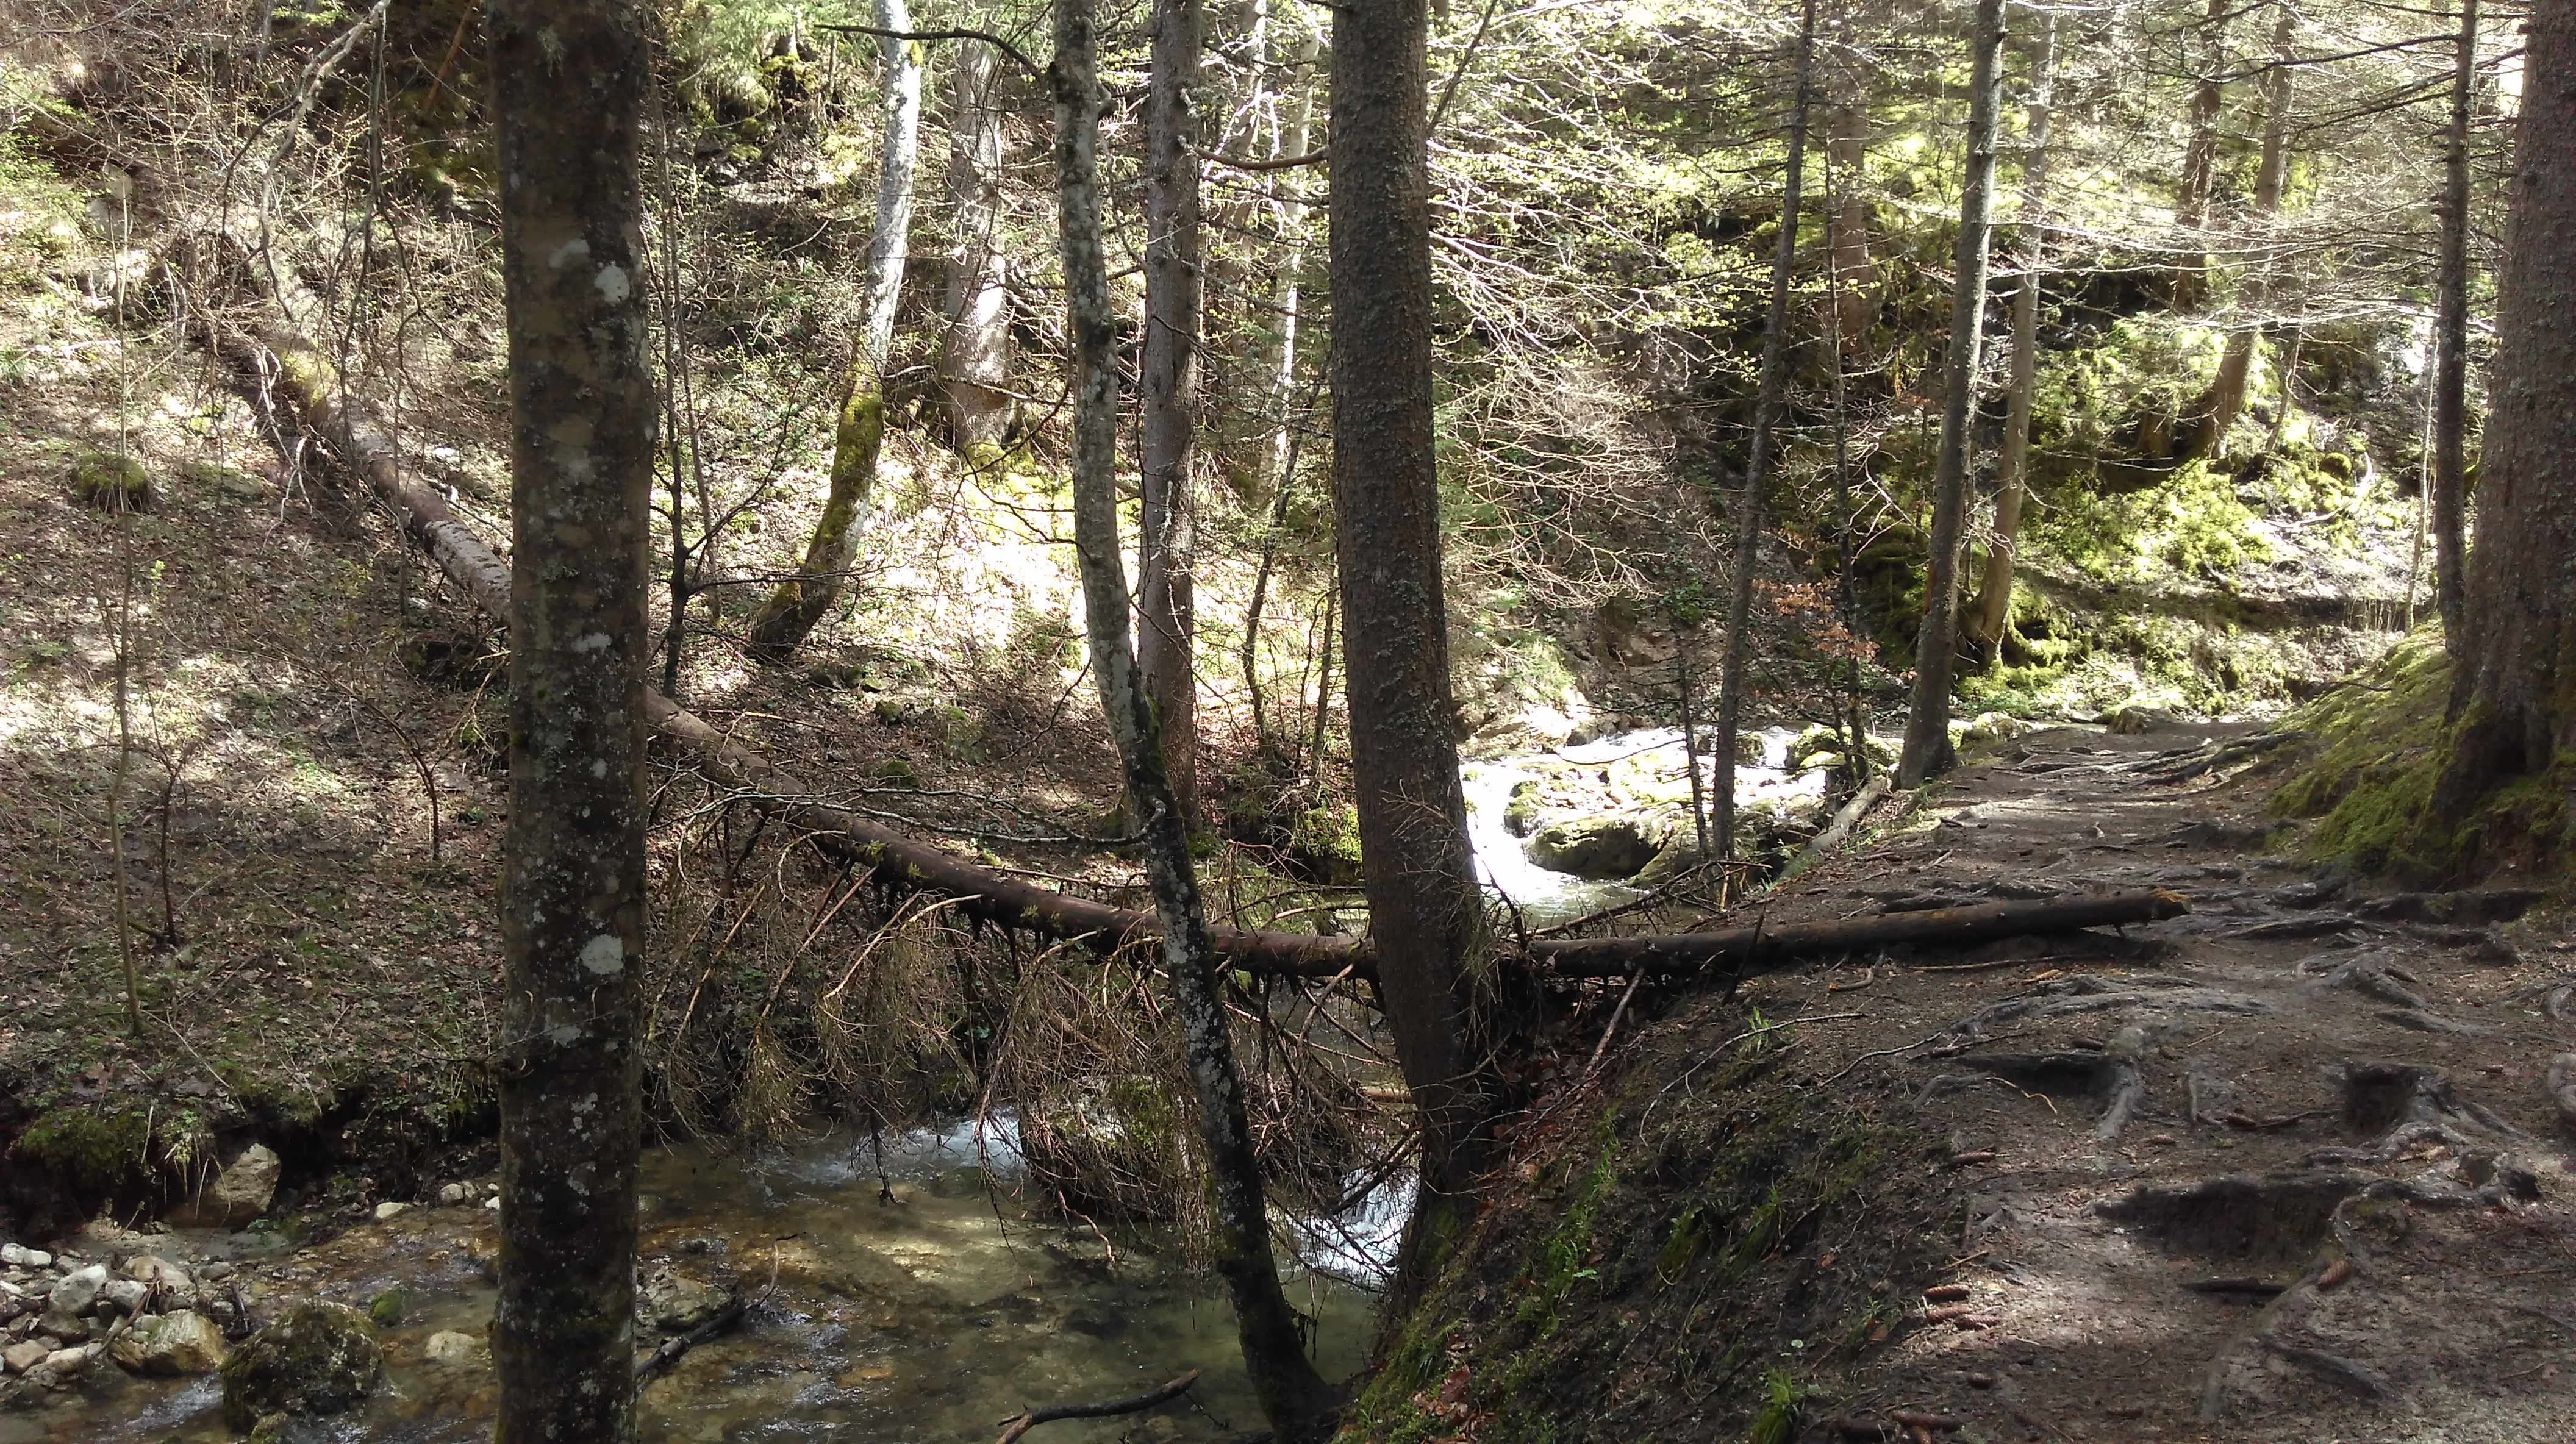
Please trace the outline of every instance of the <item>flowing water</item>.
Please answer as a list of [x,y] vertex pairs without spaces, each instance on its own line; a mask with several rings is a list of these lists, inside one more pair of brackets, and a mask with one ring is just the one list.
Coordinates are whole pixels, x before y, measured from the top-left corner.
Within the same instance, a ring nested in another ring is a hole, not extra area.
[[[1075,1228],[1037,1214],[1008,1189],[1018,1172],[1006,1121],[888,1138],[884,1166],[896,1202],[881,1201],[878,1164],[865,1140],[839,1136],[741,1158],[680,1146],[652,1151],[643,1169],[645,1272],[669,1262],[688,1274],[727,1266],[760,1303],[741,1330],[697,1348],[641,1395],[642,1441],[979,1441],[994,1438],[1002,1421],[1026,1407],[1129,1396],[1194,1367],[1204,1371],[1191,1396],[1148,1417],[1050,1423],[1039,1438],[1061,1444],[1122,1439],[1203,1440],[1262,1425],[1241,1366],[1229,1309],[1155,1231]],[[484,1270],[495,1214],[468,1208],[420,1208],[254,1269],[266,1281],[254,1311],[265,1316],[302,1293],[359,1305],[397,1285],[412,1295],[403,1322],[385,1331],[389,1382],[362,1412],[300,1436],[356,1444],[464,1444],[487,1437],[495,1401],[489,1356],[479,1344],[494,1298]],[[104,1366],[56,1407],[0,1417],[0,1444],[225,1440],[213,1381],[136,1380]],[[1363,1284],[1381,1276],[1404,1200],[1389,1188],[1343,1220],[1291,1220],[1293,1233],[1316,1240],[1315,1267],[1296,1270],[1290,1301],[1313,1318],[1315,1359],[1327,1377],[1348,1377],[1364,1360],[1372,1301]],[[439,1331],[463,1331],[477,1342],[464,1361],[433,1363],[426,1345]]]
[[[1541,867],[1529,859],[1524,840],[1511,834],[1503,817],[1516,785],[1540,778],[1540,768],[1553,761],[1597,768],[1632,758],[1648,758],[1673,778],[1683,777],[1683,738],[1678,729],[1650,729],[1621,733],[1540,753],[1514,754],[1470,764],[1461,770],[1480,879],[1520,911],[1525,922],[1534,926],[1559,922],[1639,897],[1639,890],[1620,882],[1591,880]],[[1761,761],[1737,766],[1734,786],[1739,807],[1766,801],[1821,797],[1827,780],[1821,771],[1793,775],[1786,770],[1788,749],[1797,732],[1775,726],[1752,734],[1762,745]],[[1713,784],[1713,760],[1704,754],[1694,758],[1704,791]]]

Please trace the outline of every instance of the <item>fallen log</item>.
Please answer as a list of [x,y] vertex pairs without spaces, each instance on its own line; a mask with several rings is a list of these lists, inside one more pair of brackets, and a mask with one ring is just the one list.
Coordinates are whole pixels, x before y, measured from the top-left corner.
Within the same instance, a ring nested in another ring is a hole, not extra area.
[[[644,705],[649,726],[705,776],[833,856],[872,869],[878,885],[955,897],[957,914],[1002,928],[1111,947],[1160,936],[1154,913],[1113,907],[1006,876],[825,801],[783,777],[770,759],[648,687]],[[1739,974],[1780,961],[1902,944],[1960,945],[2007,937],[2156,920],[2189,912],[2188,900],[2168,890],[2137,890],[2031,902],[2012,902],[1849,920],[1701,933],[1589,939],[1532,939],[1525,956],[1542,971],[1568,977],[1668,976],[1716,970]],[[510,569],[434,490],[406,480],[394,439],[347,396],[331,360],[289,325],[272,325],[259,333],[217,328],[214,348],[280,389],[306,425],[332,447],[394,515],[405,538],[420,547],[470,602],[505,629],[509,622]],[[1347,938],[1211,926],[1211,941],[1228,966],[1247,972],[1309,978],[1376,976],[1365,942]]]
[[1200,1370],[1192,1369],[1152,1390],[1120,1399],[1097,1403],[1051,1406],[1027,1411],[1010,1420],[996,1444],[1013,1444],[1036,1425],[1064,1419],[1110,1417],[1140,1412],[1162,1404],[1186,1392],[1199,1377]]
[[1831,819],[1828,824],[1795,859],[1784,868],[1773,884],[1775,888],[1792,880],[1814,865],[1825,860],[1849,838],[1859,820],[1889,791],[1892,784],[1891,776],[1883,772],[1862,787]]
[[1530,951],[1553,973],[1564,976],[1601,977],[1624,976],[1636,968],[1671,974],[1711,969],[1738,972],[1786,958],[1859,952],[1899,944],[1959,946],[2018,936],[2057,933],[2171,918],[2191,911],[2187,897],[2166,889],[2137,889],[2032,901],[2010,902],[1777,926],[1758,925],[1720,932],[1532,942]]

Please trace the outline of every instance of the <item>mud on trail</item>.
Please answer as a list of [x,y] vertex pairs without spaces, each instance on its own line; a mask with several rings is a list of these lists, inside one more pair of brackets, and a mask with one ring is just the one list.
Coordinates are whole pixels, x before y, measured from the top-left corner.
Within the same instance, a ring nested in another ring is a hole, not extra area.
[[1409,1323],[1361,1410],[1361,1433],[1378,1438],[2141,1439],[2556,1441],[2576,1435],[2576,1240],[2565,1133],[2545,1087],[2576,962],[2568,929],[2522,888],[2433,895],[2373,891],[2263,851],[2275,834],[2248,729],[2217,726],[2120,737],[2067,729],[2029,735],[1951,777],[1867,849],[1811,873],[1768,905],[1775,923],[2144,885],[2186,892],[2194,912],[2142,928],[1802,965],[1749,982],[1733,997],[1639,998],[1595,1083],[1539,1110],[1515,1140],[1516,1180]]

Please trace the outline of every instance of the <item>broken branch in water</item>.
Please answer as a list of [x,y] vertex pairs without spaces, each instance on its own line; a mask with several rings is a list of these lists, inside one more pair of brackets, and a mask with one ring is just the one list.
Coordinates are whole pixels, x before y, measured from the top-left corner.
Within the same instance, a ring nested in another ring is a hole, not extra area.
[[999,1437],[997,1444],[1012,1444],[1037,1425],[1064,1419],[1108,1417],[1141,1412],[1169,1401],[1187,1391],[1199,1377],[1200,1370],[1193,1369],[1150,1391],[1107,1402],[1051,1406],[1027,1411],[1011,1420]]
[[652,1352],[638,1359],[634,1367],[634,1380],[638,1387],[670,1370],[687,1352],[728,1332],[742,1320],[750,1306],[745,1298],[737,1294],[711,1318],[682,1334],[666,1341]]

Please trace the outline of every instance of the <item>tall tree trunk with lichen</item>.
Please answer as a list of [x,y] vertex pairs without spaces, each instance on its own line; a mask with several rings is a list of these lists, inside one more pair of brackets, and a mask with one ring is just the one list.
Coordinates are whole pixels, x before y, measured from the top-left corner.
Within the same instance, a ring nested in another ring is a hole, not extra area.
[[1400,1256],[1399,1299],[1425,1281],[1464,1234],[1490,1154],[1501,1084],[1488,1056],[1500,1013],[1459,776],[1446,618],[1434,427],[1425,0],[1355,0],[1334,9],[1329,127],[1332,347],[1333,477],[1343,620],[1346,704],[1365,888],[1385,1010],[1420,1125],[1420,1190]]
[[1965,173],[1956,260],[1956,277],[1922,621],[1918,637],[1915,680],[1895,785],[1910,788],[1947,769],[1955,759],[1947,728],[1955,657],[1959,562],[1966,507],[1966,480],[1982,347],[2004,34],[2003,0],[1979,0],[1974,23],[1973,59]]
[[943,344],[942,382],[957,450],[972,457],[1007,440],[1017,407],[1010,393],[1011,357],[1008,323],[1007,256],[1001,235],[1001,112],[994,93],[999,68],[992,47],[983,40],[959,41],[953,59],[948,177],[955,214],[955,237],[945,310],[949,328]]
[[643,8],[616,0],[495,0],[488,13],[507,311],[514,560],[511,576],[510,803],[504,858],[502,1043],[495,1065],[501,1117],[500,1282],[491,1335],[500,1396],[495,1437],[504,1444],[577,1444],[631,1439],[644,868],[648,514],[657,403],[648,359],[638,138],[648,59]]
[[2511,229],[2500,285],[2497,353],[2489,371],[2491,404],[2483,444],[2476,543],[2467,556],[2464,640],[2450,708],[2457,727],[2423,822],[2464,863],[2511,858],[2521,839],[2481,834],[2530,824],[2531,818],[2480,819],[2478,810],[2505,783],[2558,768],[2576,747],[2576,471],[2565,460],[2576,453],[2576,6],[2534,6],[2528,28]]
[[1795,262],[1811,84],[1815,12],[1814,0],[1805,0],[1798,44],[1783,182],[1784,190],[1772,265],[1770,291],[1745,480],[1735,510],[1735,550],[1722,656],[1710,802],[1714,812],[1713,843],[1717,860],[1733,856],[1735,836],[1735,770],[1750,646],[1751,609],[1775,430],[1787,395],[1789,296]]
[[[2268,226],[2280,211],[2286,176],[2297,12],[2286,3],[2281,3],[2272,43],[2274,63],[2264,78],[2266,116],[2252,204],[2257,223]],[[2269,261],[2263,261],[2248,275],[2238,308],[2248,318],[2232,329],[2209,395],[2205,432],[2197,450],[2212,457],[2224,453],[2227,434],[2244,408],[2256,345],[2262,331],[2258,319],[2270,292]]]
[[2455,63],[2446,149],[2436,304],[2433,445],[2429,510],[2435,558],[2435,598],[2448,650],[2456,661],[2466,650],[2464,513],[2466,389],[2469,289],[2468,223],[2471,179],[2469,147],[2476,69],[2479,0],[2463,0]]
[[1980,589],[1969,615],[1968,634],[1989,666],[1998,657],[2009,621],[2019,526],[2024,503],[2035,395],[2039,305],[2046,234],[2041,219],[2046,171],[2056,14],[2044,11],[2033,55],[2034,79],[2029,106],[2023,175],[2022,220],[2016,240],[2020,273],[2012,308],[2011,355],[2004,429],[1999,456],[1992,542],[1986,556]]
[[[868,522],[883,432],[883,370],[889,355],[905,263],[917,165],[922,53],[918,42],[887,36],[881,40],[885,71],[885,115],[876,211],[864,276],[857,350],[837,413],[833,454],[824,508],[798,570],[770,595],[745,629],[753,656],[772,663],[787,660],[845,592]],[[875,0],[874,19],[879,29],[904,32],[912,28],[903,0]]]
[[1163,763],[1184,824],[1195,826],[1199,815],[1195,659],[1196,447],[1203,291],[1196,96],[1204,27],[1199,0],[1154,0],[1146,124],[1145,329],[1139,349],[1141,512],[1138,662],[1144,691],[1156,714]]
[[1129,600],[1120,543],[1115,462],[1118,393],[1114,321],[1103,254],[1097,144],[1102,98],[1097,76],[1093,0],[1057,0],[1051,84],[1055,94],[1060,243],[1075,366],[1072,406],[1074,528],[1091,668],[1140,826],[1147,876],[1162,930],[1165,968],[1195,1099],[1209,1174],[1213,1261],[1229,1292],[1247,1370],[1274,1436],[1291,1444],[1310,1444],[1328,1437],[1338,1397],[1309,1364],[1276,1271],[1262,1184],[1236,1066],[1220,974],[1190,856],[1188,822],[1162,765],[1157,712],[1144,689],[1129,632]]

